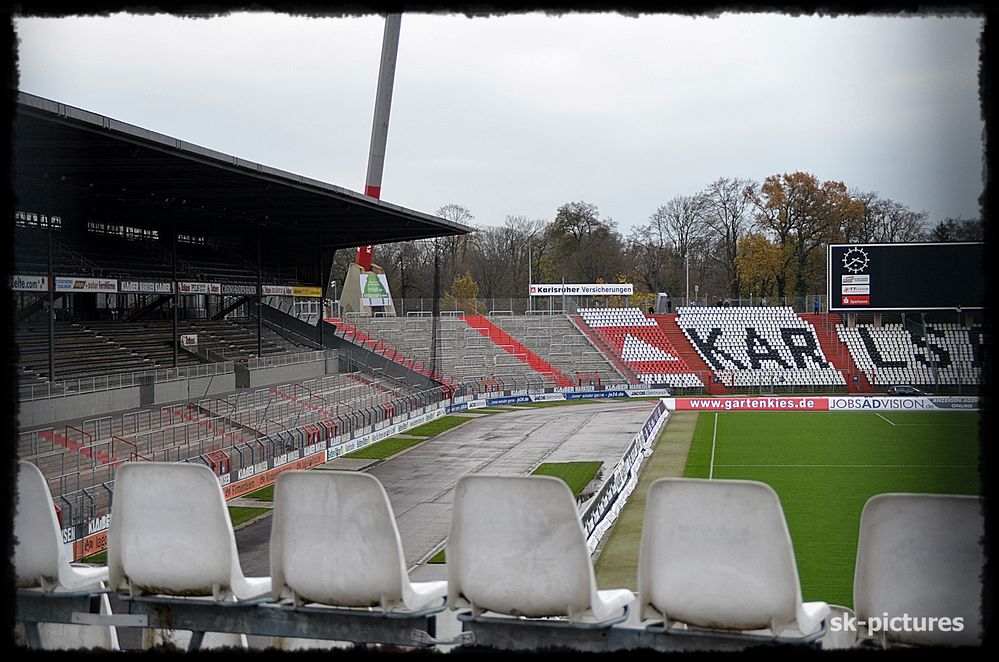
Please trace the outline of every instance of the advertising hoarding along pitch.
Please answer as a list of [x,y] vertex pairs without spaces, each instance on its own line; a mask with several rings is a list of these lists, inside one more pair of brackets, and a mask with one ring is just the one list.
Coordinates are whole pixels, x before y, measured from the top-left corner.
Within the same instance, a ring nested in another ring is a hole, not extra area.
[[9,288],[14,291],[48,292],[48,277],[44,276],[16,275],[10,275]]
[[94,278],[56,277],[54,290],[57,292],[86,293],[100,292],[105,293],[117,293],[118,289],[118,279]]

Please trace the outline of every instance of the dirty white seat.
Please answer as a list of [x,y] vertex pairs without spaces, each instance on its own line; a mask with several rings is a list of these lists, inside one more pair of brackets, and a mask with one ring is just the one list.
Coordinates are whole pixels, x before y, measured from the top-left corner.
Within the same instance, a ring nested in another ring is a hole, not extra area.
[[775,637],[789,628],[796,638],[818,632],[830,608],[823,602],[803,603],[791,539],[777,494],[766,484],[754,481],[665,478],[652,483],[647,497],[639,560],[639,609],[641,619],[663,619],[668,626],[673,620],[695,627],[736,631],[770,630]]
[[[59,593],[103,590],[108,579],[108,567],[73,566],[63,543],[62,534],[45,477],[35,465],[21,460],[18,464],[16,509],[14,527],[15,538],[14,563],[17,589],[38,590],[47,593]],[[108,627],[94,626],[90,627],[67,624],[40,624],[39,631],[43,649],[85,648],[97,647],[115,650],[119,648],[116,630],[113,626]],[[110,602],[107,595],[102,595],[100,610],[102,614],[111,614]]]
[[123,464],[117,472],[109,536],[108,564],[112,589],[128,589],[132,595],[155,594],[181,596],[211,596],[217,600],[230,599],[246,600],[269,594],[271,586],[270,578],[247,578],[242,574],[232,526],[221,489],[213,472],[203,465],[179,463],[139,462]]
[[[981,609],[984,522],[980,498],[971,496],[890,493],[873,496],[865,505],[861,518],[853,592],[857,619],[866,621],[873,617],[901,617],[906,614],[921,621],[921,632],[912,627],[884,628],[883,639],[894,643],[932,645],[980,645],[982,636]],[[951,619],[945,632],[938,623],[932,628],[927,627],[929,617]],[[955,618],[962,618],[960,631],[952,623]]]
[[37,587],[51,592],[58,588],[75,591],[100,588],[100,584],[108,579],[108,567],[74,567],[67,556],[62,539],[62,535],[47,482],[41,471],[33,463],[22,461],[18,463],[17,491],[18,495],[14,532],[17,539],[14,555],[17,588]]
[[515,616],[536,617],[565,616],[576,622],[603,622],[624,614],[623,608],[634,599],[634,594],[627,589],[598,590],[582,526],[573,495],[563,481],[553,477],[537,476],[524,477],[469,475],[459,480],[454,492],[453,517],[446,549],[449,606],[453,609],[471,608],[474,617],[486,612]]
[[448,585],[443,581],[411,583],[406,569],[402,545],[389,499],[380,482],[373,476],[364,473],[331,471],[287,471],[278,478],[274,495],[274,509],[270,545],[272,595],[275,600],[291,597],[298,603],[311,602],[340,607],[379,607],[386,612],[400,609],[418,611],[437,606],[443,607]]

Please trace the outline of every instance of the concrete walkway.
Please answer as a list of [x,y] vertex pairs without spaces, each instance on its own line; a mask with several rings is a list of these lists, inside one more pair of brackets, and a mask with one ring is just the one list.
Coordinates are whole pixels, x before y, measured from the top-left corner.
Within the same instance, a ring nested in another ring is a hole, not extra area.
[[[609,401],[592,404],[528,409],[479,417],[380,463],[368,470],[383,483],[395,513],[406,560],[414,579],[420,580],[443,573],[443,567],[422,565],[443,543],[450,527],[452,494],[458,479],[469,473],[525,475],[545,461],[597,460],[603,463],[606,476],[621,457],[630,441],[643,425],[655,403],[642,401]],[[236,538],[244,573],[251,576],[269,575],[269,544],[270,520],[268,516],[237,531]]]
[[594,564],[599,588],[626,588],[637,590],[638,559],[644,515],[646,494],[652,482],[662,477],[681,477],[684,469],[698,418],[698,412],[674,412],[653,448],[653,454],[645,461],[640,470],[639,481],[613,526],[605,536],[597,551],[598,557]]

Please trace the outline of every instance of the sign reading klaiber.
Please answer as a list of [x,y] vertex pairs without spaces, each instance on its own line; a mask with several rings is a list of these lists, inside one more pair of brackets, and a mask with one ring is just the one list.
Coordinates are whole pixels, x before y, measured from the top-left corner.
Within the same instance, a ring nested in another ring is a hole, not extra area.
[[530,284],[530,296],[537,296],[629,296],[633,294],[633,284],[625,283],[609,284]]
[[383,274],[365,273],[360,275],[361,304],[368,306],[392,306],[387,277]]

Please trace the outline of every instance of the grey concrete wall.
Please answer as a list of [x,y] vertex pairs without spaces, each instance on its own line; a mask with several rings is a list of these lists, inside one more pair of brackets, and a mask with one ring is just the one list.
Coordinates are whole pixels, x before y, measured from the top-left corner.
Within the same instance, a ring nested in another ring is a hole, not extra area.
[[235,388],[251,388],[311,378],[321,377],[327,374],[327,362],[324,358],[316,361],[268,368],[261,368],[250,370],[244,365],[235,364]]
[[19,428],[51,424],[55,422],[104,414],[108,412],[139,407],[141,403],[140,386],[81,394],[62,396],[19,403],[18,420]]

